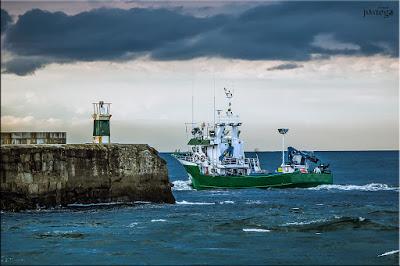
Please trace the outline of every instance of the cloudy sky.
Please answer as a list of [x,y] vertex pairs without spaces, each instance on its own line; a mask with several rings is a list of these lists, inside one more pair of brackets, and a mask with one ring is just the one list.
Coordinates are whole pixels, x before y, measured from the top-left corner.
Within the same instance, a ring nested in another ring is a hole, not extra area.
[[68,143],[91,142],[91,103],[101,100],[112,102],[111,141],[122,143],[147,143],[162,151],[185,149],[186,137],[185,122],[191,122],[191,99],[194,94],[194,121],[213,121],[213,93],[215,85],[217,109],[225,108],[223,87],[234,88],[233,111],[239,114],[243,123],[242,134],[247,150],[279,150],[280,137],[275,130],[280,127],[290,127],[287,144],[310,150],[369,150],[398,149],[399,141],[399,40],[399,2],[297,2],[238,2],[192,1],[188,2],[136,1],[62,1],[56,2],[2,1],[1,20],[1,131],[34,131],[38,130],[67,131]]

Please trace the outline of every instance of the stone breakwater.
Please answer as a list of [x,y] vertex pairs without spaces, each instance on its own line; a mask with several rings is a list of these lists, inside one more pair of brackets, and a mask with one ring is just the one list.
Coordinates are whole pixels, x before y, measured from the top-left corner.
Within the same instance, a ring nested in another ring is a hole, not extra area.
[[171,190],[166,163],[158,154],[156,150],[144,144],[111,144],[107,145],[89,144],[64,144],[60,145],[1,145],[1,161],[0,170],[1,192],[1,210],[16,211],[41,207],[65,206],[74,203],[80,203],[84,204],[95,203],[145,201],[160,203],[176,203]]

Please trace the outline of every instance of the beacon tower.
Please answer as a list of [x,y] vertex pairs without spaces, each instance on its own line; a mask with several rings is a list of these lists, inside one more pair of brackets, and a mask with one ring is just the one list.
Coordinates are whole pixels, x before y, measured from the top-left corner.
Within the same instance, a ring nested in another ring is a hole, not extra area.
[[111,103],[106,103],[102,101],[97,102],[99,103],[93,103],[93,111],[94,111],[92,116],[94,121],[93,128],[93,143],[106,144],[110,143],[110,119],[112,115],[110,113],[110,107]]

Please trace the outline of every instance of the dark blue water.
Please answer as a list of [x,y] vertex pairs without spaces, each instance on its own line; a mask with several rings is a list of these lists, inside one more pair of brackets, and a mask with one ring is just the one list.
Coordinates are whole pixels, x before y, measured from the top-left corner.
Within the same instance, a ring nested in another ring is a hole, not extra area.
[[[398,264],[399,236],[399,191],[398,152],[318,152],[318,156],[330,163],[334,174],[334,185],[322,186],[311,189],[255,189],[194,191],[187,184],[187,177],[182,167],[168,154],[161,154],[168,162],[170,178],[175,184],[174,193],[177,201],[175,205],[139,204],[131,206],[80,206],[67,209],[44,210],[18,213],[1,213],[1,264],[8,264],[363,264]],[[274,152],[258,154],[264,168],[273,169],[279,164],[281,154]]]

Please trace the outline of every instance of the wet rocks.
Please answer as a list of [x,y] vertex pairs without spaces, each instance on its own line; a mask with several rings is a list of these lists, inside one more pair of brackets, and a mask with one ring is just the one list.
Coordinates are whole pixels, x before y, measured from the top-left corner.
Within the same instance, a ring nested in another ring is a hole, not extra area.
[[0,179],[1,183],[1,209],[15,211],[35,208],[39,206],[44,207],[63,206],[73,203],[89,203],[147,201],[162,203],[175,203],[168,177],[166,162],[159,157],[156,150],[144,144],[111,144],[107,145],[89,144],[64,144],[62,145],[2,145],[1,152]]

